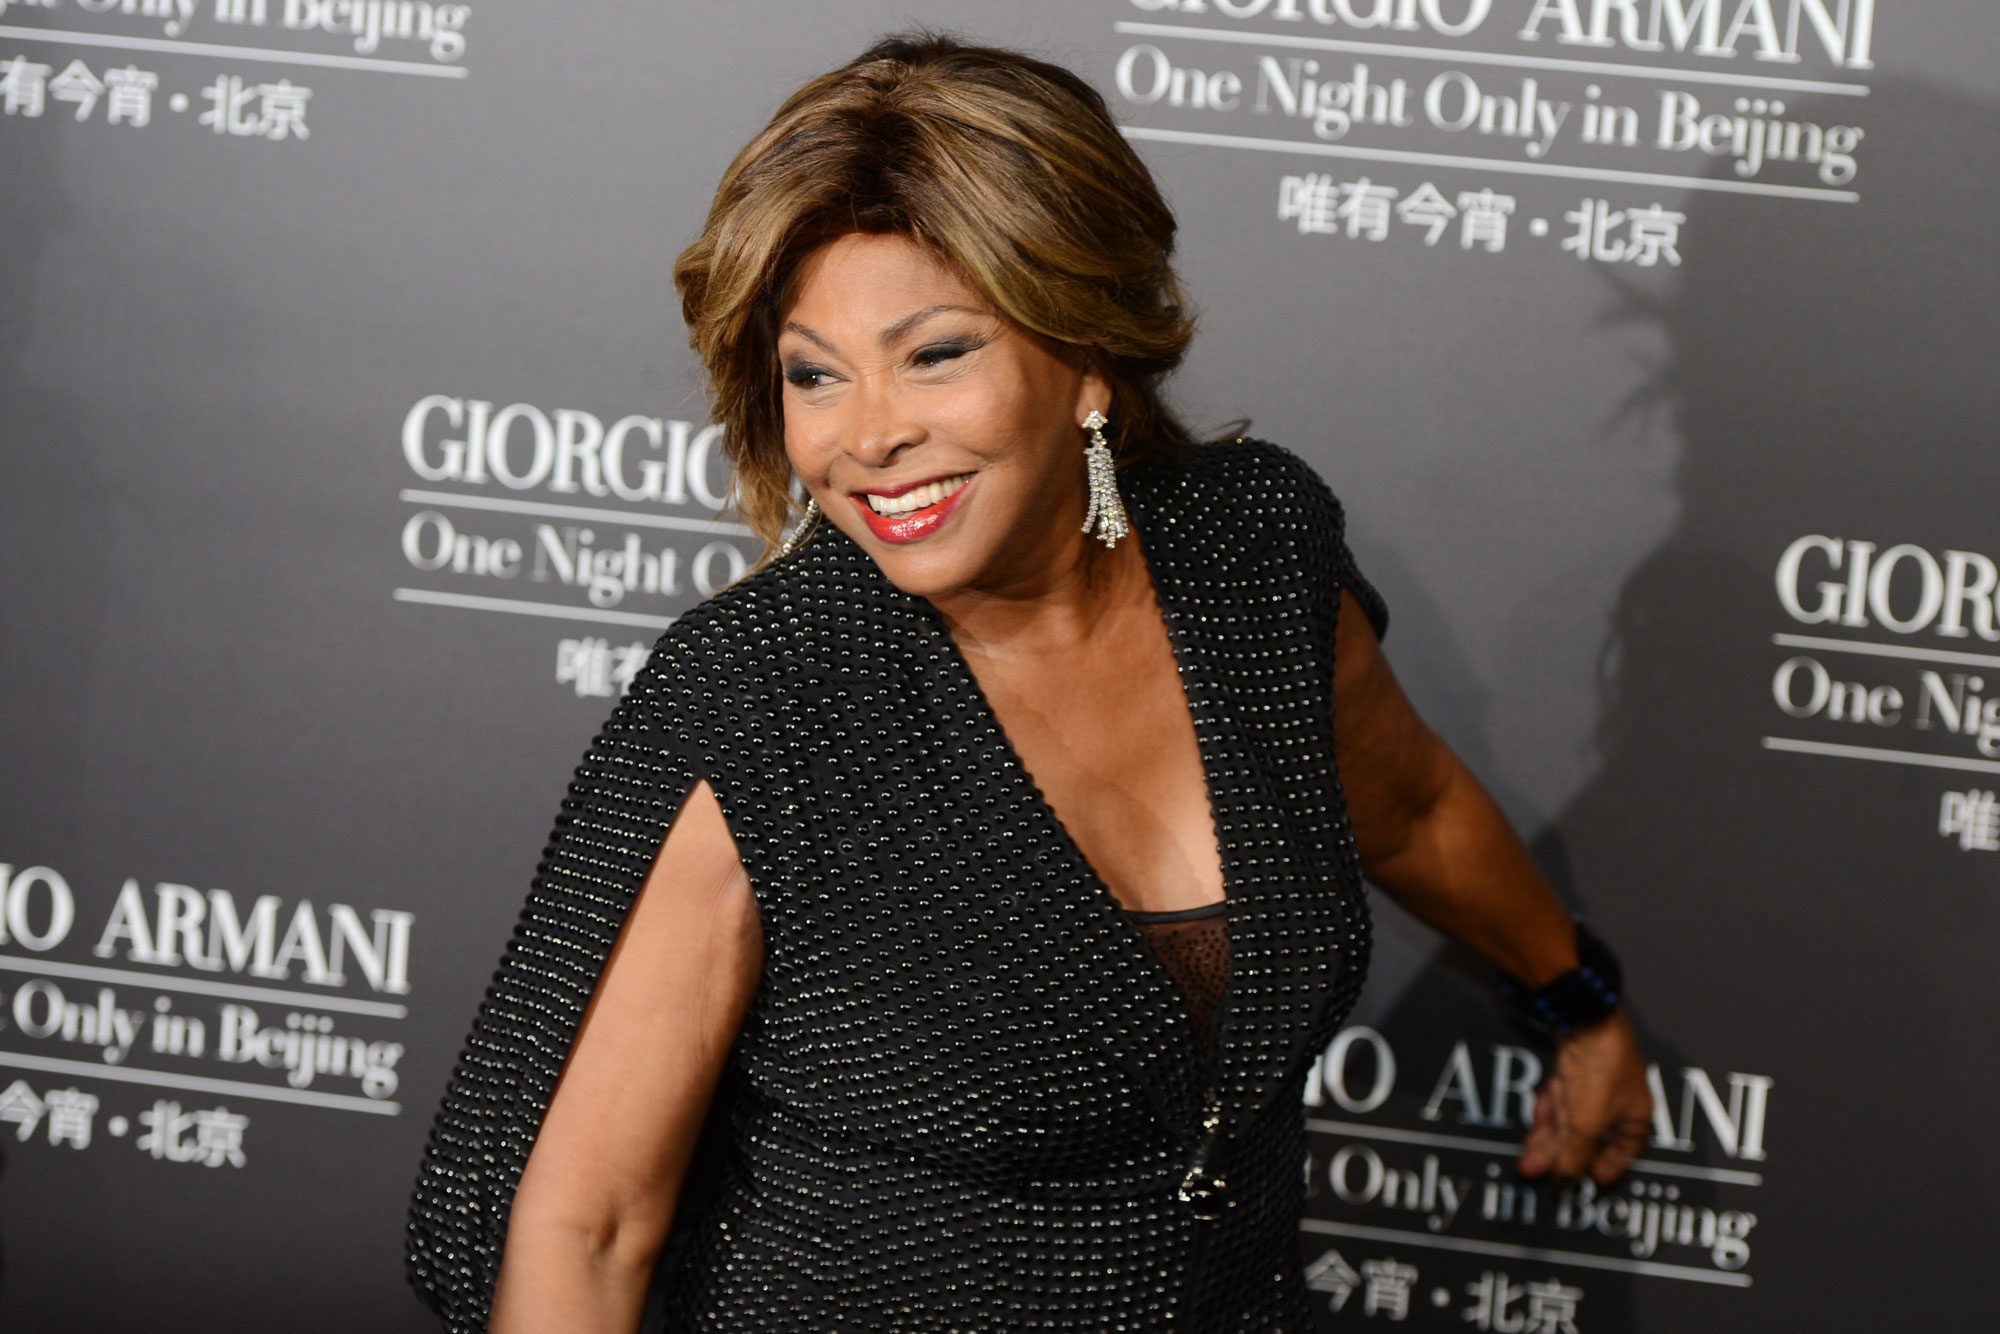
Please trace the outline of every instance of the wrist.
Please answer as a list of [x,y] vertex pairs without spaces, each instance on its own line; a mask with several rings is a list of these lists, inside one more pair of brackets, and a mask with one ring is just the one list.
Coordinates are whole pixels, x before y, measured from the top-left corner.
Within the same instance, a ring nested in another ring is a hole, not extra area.
[[1603,1022],[1621,1009],[1623,997],[1622,970],[1613,952],[1578,921],[1575,926],[1577,964],[1539,986],[1529,986],[1510,978],[1502,979],[1501,990],[1519,1018],[1531,1028],[1550,1038],[1565,1037]]

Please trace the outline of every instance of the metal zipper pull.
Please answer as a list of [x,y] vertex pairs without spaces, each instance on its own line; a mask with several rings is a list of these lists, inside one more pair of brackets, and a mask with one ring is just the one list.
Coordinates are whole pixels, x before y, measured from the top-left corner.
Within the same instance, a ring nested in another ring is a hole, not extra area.
[[1219,1096],[1211,1093],[1205,1111],[1202,1126],[1203,1134],[1191,1155],[1188,1169],[1178,1191],[1178,1199],[1188,1206],[1195,1217],[1208,1221],[1218,1220],[1232,1202],[1226,1195],[1226,1179],[1211,1168],[1219,1137],[1221,1113]]

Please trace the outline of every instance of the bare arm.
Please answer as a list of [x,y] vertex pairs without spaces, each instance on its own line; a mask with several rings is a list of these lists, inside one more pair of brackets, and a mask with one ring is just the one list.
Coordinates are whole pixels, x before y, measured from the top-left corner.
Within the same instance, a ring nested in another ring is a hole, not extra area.
[[[1495,802],[1453,751],[1424,723],[1404,696],[1359,602],[1344,589],[1336,639],[1336,750],[1363,872],[1424,922],[1477,951],[1527,987],[1539,987],[1579,964],[1572,919]],[[1574,1175],[1586,1170],[1605,1183],[1618,1177],[1643,1145],[1651,1104],[1635,1034],[1622,1007],[1610,1017],[1559,1042],[1555,1072],[1543,1091],[1521,1160],[1523,1172]]]
[[762,972],[762,937],[754,899],[718,802],[707,782],[700,782],[687,795],[614,946],[544,1119],[512,1205],[489,1329],[495,1334],[558,1334],[638,1329],[651,1272],[666,1238],[701,1124]]

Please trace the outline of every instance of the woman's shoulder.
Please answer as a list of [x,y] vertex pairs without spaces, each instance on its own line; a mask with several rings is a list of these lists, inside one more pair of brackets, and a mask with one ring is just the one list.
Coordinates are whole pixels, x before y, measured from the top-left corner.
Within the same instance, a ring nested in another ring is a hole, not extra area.
[[801,549],[747,572],[680,614],[659,636],[652,653],[670,668],[679,691],[750,700],[775,691],[782,692],[825,675],[856,639],[890,614],[890,605],[910,601],[895,592],[865,554],[836,532],[817,532]]
[[1220,524],[1238,523],[1241,528],[1225,529],[1228,544],[1254,551],[1280,550],[1290,552],[1291,568],[1305,570],[1319,587],[1349,589],[1362,604],[1379,637],[1387,633],[1388,609],[1379,592],[1361,572],[1346,539],[1346,513],[1342,502],[1316,465],[1279,443],[1243,434],[1195,446],[1189,460],[1188,489]]
[[1332,524],[1337,530],[1344,521],[1343,505],[1316,465],[1281,443],[1246,434],[1198,443],[1188,452],[1186,467],[1189,476],[1204,487],[1217,486],[1230,502],[1269,521],[1301,520],[1313,524]]
[[681,613],[664,628],[652,648],[652,657],[673,664],[677,679],[689,686],[738,681],[785,660],[784,642],[798,630],[795,600],[788,595],[786,576],[779,565],[755,570],[716,590]]

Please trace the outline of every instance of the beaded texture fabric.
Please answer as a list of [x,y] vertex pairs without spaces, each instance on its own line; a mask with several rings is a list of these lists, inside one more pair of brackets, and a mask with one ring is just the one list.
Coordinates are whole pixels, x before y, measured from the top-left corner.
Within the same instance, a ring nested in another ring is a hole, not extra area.
[[699,1206],[687,1192],[656,1276],[645,1327],[681,1330],[1309,1330],[1299,1253],[1305,1072],[1354,1004],[1368,955],[1369,918],[1333,748],[1334,635],[1342,586],[1354,593],[1380,634],[1388,612],[1349,556],[1339,501],[1309,465],[1282,447],[1247,438],[1121,469],[1117,477],[1153,579],[1195,723],[1223,860],[1228,983],[1217,1004],[1214,1078],[1177,977],[1087,862],[1016,754],[938,612],[895,586],[853,540],[825,522],[794,552],[689,610],[668,629],[578,766],[532,886],[445,1090],[416,1181],[408,1222],[409,1281],[455,1332],[485,1329],[514,1191],[608,953],[684,795],[702,777],[714,788],[749,876],[762,922],[766,966],[711,1113],[714,1182]]

